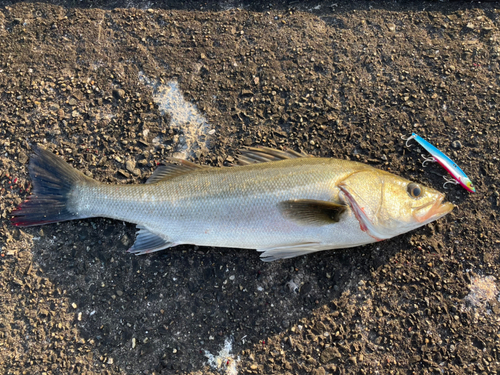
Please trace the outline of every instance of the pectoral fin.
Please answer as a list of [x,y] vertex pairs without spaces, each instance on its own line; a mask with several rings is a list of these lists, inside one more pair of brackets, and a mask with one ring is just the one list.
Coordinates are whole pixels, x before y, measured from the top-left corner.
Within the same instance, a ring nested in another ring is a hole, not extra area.
[[277,205],[284,217],[299,224],[306,225],[320,226],[335,223],[339,221],[342,213],[347,209],[346,205],[334,202],[316,200],[302,199],[300,200],[290,200],[281,202]]
[[134,245],[127,251],[136,255],[141,255],[150,253],[162,250],[171,247],[175,246],[176,244],[164,239],[157,235],[152,233],[146,228],[143,226],[138,225],[139,232],[137,234],[136,240]]

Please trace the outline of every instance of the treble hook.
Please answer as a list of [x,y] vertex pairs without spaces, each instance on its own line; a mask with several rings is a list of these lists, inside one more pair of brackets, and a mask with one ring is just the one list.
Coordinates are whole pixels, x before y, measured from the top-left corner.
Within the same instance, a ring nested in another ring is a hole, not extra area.
[[443,176],[443,177],[446,181],[443,185],[443,187],[444,189],[447,184],[452,184],[457,185],[460,183],[457,180],[448,178],[447,176]]
[[407,148],[408,146],[409,148],[408,142],[414,139],[415,139],[416,135],[413,135],[411,136],[407,138],[406,138],[403,136],[401,136],[401,139],[407,142],[405,144]]
[[422,162],[422,166],[425,167],[426,167],[426,163],[431,162],[437,162],[437,160],[433,157],[432,156],[427,158],[426,158],[424,154],[421,154],[422,157],[424,157],[424,161]]

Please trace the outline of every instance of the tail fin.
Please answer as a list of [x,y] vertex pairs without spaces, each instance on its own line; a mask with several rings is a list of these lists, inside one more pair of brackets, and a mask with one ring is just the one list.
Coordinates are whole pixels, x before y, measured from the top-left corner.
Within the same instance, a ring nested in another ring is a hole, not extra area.
[[68,207],[68,201],[76,187],[81,183],[87,184],[95,182],[70,166],[63,160],[52,153],[37,146],[38,145],[32,145],[34,153],[30,158],[29,171],[32,180],[33,188],[32,195],[23,203],[18,208],[12,212],[13,217],[11,221],[13,225],[22,227],[46,224],[51,223],[82,218],[76,213],[72,212],[70,207]]

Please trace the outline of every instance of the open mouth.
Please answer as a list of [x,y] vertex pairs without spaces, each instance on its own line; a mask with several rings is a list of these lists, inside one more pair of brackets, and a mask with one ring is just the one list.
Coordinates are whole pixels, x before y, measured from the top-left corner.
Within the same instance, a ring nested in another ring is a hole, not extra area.
[[[424,224],[429,221],[435,220],[443,216],[452,211],[455,206],[449,202],[442,203],[444,196],[442,193],[434,203],[430,202],[424,205],[414,208],[413,216],[417,222]],[[427,207],[432,206],[429,208]]]

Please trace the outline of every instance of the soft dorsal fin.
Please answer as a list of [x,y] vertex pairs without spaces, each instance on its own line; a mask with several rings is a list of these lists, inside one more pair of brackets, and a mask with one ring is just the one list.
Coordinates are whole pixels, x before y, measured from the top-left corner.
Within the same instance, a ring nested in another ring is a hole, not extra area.
[[291,150],[279,150],[266,147],[249,147],[240,149],[241,155],[237,157],[239,165],[245,165],[259,163],[289,159],[305,157],[309,157],[307,154],[301,153]]
[[306,199],[299,200],[290,200],[281,202],[277,205],[284,217],[299,224],[306,225],[319,226],[331,224],[339,222],[341,214],[346,210],[347,206],[343,204],[334,202]]
[[204,167],[188,161],[171,157],[166,159],[167,160],[178,164],[168,164],[159,166],[153,173],[146,182],[146,184],[156,183],[160,181],[178,176],[184,174],[189,173],[195,170],[204,168]]

